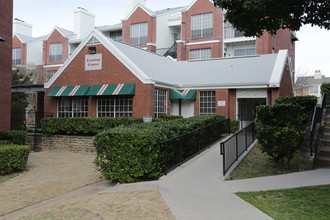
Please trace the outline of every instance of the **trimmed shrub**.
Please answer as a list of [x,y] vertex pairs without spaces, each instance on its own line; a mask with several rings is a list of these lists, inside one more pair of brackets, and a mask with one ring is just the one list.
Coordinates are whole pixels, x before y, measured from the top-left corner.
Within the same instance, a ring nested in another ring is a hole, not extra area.
[[258,142],[262,152],[265,152],[272,157],[274,161],[282,164],[282,166],[286,165],[289,169],[290,162],[294,154],[301,145],[303,138],[305,130],[305,124],[301,121],[305,116],[303,109],[300,105],[284,104],[279,104],[271,106],[270,105],[257,107],[257,111],[256,126]]
[[299,105],[303,108],[302,109],[304,115],[303,117],[304,122],[308,122],[311,118],[314,110],[314,108],[317,103],[317,97],[315,96],[284,96],[286,97],[281,97],[276,100],[275,105],[282,104],[288,104]]
[[0,143],[3,144],[11,144],[24,145],[26,140],[27,132],[22,130],[12,130],[10,131],[0,131]]
[[239,130],[239,125],[240,121],[238,120],[230,120],[230,132],[233,133],[234,133]]
[[41,126],[44,133],[54,134],[71,135],[89,135],[93,136],[103,131],[104,130],[120,126],[125,126],[139,123],[143,123],[143,119],[141,118],[124,117],[120,118],[91,118],[85,117],[87,118],[45,118],[41,120]]
[[166,120],[172,120],[181,119],[184,117],[177,115],[163,115],[159,116],[159,119]]
[[30,147],[29,146],[17,145],[1,145],[0,148],[0,175],[7,174],[12,172],[24,170],[26,168],[28,157],[30,151]]
[[[104,177],[113,181],[124,182],[134,182],[142,180],[156,179],[163,175],[164,171],[164,162],[163,153],[164,149],[160,149],[159,143],[163,141],[186,133],[211,124],[224,120],[224,116],[199,116],[190,118],[142,124],[138,124],[128,127],[117,127],[101,133],[96,136],[94,142],[97,152],[97,157],[95,162]],[[182,152],[183,155],[189,155],[189,152]],[[170,157],[171,155],[166,155]],[[172,155],[174,157],[177,155]]]

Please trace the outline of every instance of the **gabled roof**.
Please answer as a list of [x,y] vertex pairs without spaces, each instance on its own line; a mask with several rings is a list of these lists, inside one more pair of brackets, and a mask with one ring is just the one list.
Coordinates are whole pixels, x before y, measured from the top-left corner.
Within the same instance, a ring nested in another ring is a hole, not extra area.
[[[185,11],[191,10],[189,9],[198,1],[200,0],[195,0],[188,6],[187,6]],[[212,0],[208,0],[212,3],[213,5],[213,1]]]
[[137,4],[135,8],[129,13],[125,19],[123,19],[123,21],[127,21],[132,14],[139,8],[140,8],[144,11],[149,15],[152,17],[155,17],[156,15],[156,13],[155,12],[140,4]]
[[318,85],[319,85],[325,82],[329,83],[330,81],[330,77],[325,77],[323,74],[320,79],[315,79],[314,76],[302,76],[297,78],[296,85],[301,86]]
[[25,44],[30,41],[34,40],[34,38],[33,37],[18,33],[15,33],[14,36],[17,36],[20,41]]
[[122,23],[117,23],[119,24],[109,25],[101,26],[94,28],[97,30],[102,31],[100,32],[107,31],[115,31],[122,30]]
[[146,84],[154,84],[166,87],[182,89],[185,88],[268,88],[270,84],[274,87],[279,87],[286,62],[289,62],[287,50],[283,50],[276,54],[272,54],[251,56],[193,61],[181,61],[177,62],[173,60],[133,46],[124,43],[118,42],[104,36],[100,31],[94,30],[85,41],[80,44],[80,45],[44,88],[49,88],[83,48],[93,36],[133,73],[139,79]]
[[59,31],[59,32],[63,37],[68,38],[73,35],[75,34],[71,31],[63,28],[58,27],[54,27],[47,37],[46,40],[50,37],[55,30]]

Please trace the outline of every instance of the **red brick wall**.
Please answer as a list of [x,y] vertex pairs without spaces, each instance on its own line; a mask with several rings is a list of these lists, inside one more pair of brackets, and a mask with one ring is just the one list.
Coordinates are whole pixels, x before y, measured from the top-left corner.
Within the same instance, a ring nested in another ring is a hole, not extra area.
[[[156,44],[156,18],[151,16],[142,9],[138,7],[127,20],[123,22],[122,34],[123,36],[123,42],[130,44],[130,25],[133,24],[148,22],[148,43],[151,43]],[[148,47],[148,50],[156,49],[154,47]],[[139,47],[146,47],[146,45],[139,45]]]
[[11,98],[11,85],[12,69],[11,71],[12,63],[12,30],[13,4],[13,0],[0,0],[0,34],[7,42],[0,42],[0,103],[0,130],[10,130],[10,120]]
[[280,85],[280,88],[272,88],[268,90],[268,104],[275,104],[276,99],[282,96],[293,96],[294,94],[293,95],[292,79],[290,75],[289,68],[287,65],[284,70]]
[[[102,70],[85,71],[85,55],[88,54],[88,46],[85,47],[75,58],[71,63],[63,72],[60,76],[46,92],[45,101],[45,112],[52,112],[56,113],[56,98],[52,97],[46,97],[53,87],[67,85],[86,85],[107,84],[136,83],[135,96],[133,96],[133,117],[142,117],[147,115],[152,116],[154,115],[153,105],[154,101],[154,85],[144,84],[133,74],[115,57],[102,45],[95,45],[96,47],[97,53],[102,53],[103,64]],[[89,97],[89,117],[96,117],[96,97]]]
[[17,36],[15,35],[12,40],[13,48],[21,48],[21,64],[19,65],[26,65],[27,48],[27,45],[21,42]]
[[[59,31],[55,29],[51,34],[47,40],[43,42],[43,63],[46,65],[50,65],[61,64],[65,62],[68,58],[68,39],[63,36]],[[51,43],[62,43],[62,61],[60,62],[50,62],[50,58],[49,56],[50,52],[50,48],[49,48]]]
[[[188,11],[182,14],[182,40],[188,43],[193,42],[197,42],[213,40],[218,40],[223,41],[223,21],[222,10],[216,7],[208,0],[198,0]],[[213,12],[213,36],[194,39],[191,38],[191,16],[194,15],[208,13]],[[189,60],[189,50],[195,49],[212,48],[212,57],[214,58],[221,57],[223,53],[222,50],[222,43],[215,43],[211,44],[192,45],[188,46],[178,47],[178,60]]]

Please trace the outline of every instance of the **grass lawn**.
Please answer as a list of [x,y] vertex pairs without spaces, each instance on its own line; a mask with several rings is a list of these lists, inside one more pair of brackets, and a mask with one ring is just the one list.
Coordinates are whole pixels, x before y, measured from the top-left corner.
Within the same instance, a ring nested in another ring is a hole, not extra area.
[[282,168],[280,165],[272,161],[272,158],[265,153],[262,153],[259,147],[255,146],[236,169],[232,172],[227,180],[233,180],[251,178],[266,176],[277,175],[294,172],[297,172],[299,169],[299,155],[298,153],[291,162],[291,166],[290,170]]
[[240,197],[256,207],[276,220],[330,220],[330,185],[325,185],[327,186],[310,187],[282,190],[278,190],[268,191],[235,193]]

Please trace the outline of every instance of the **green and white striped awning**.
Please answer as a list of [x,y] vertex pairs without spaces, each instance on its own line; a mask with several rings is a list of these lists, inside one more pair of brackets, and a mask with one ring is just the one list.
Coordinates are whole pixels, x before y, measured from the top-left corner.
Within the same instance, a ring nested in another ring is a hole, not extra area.
[[192,89],[178,90],[174,89],[170,89],[170,99],[175,100],[173,99],[178,99],[195,100],[196,98],[196,90]]
[[88,85],[78,85],[76,86],[62,86],[54,87],[48,95],[48,96],[55,97],[72,96],[86,96],[90,89],[90,86]]
[[135,93],[135,84],[104,84],[102,85],[94,85],[88,93],[89,96],[95,96],[114,95],[134,95]]

